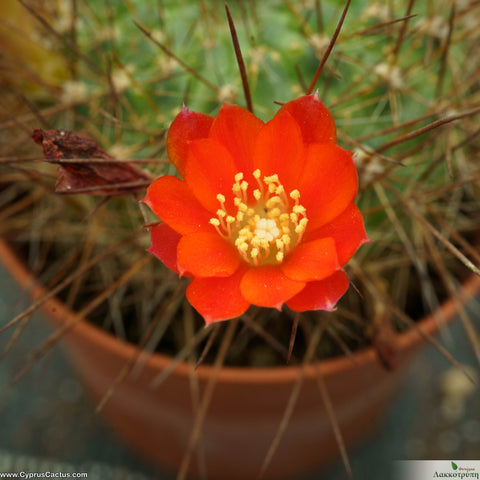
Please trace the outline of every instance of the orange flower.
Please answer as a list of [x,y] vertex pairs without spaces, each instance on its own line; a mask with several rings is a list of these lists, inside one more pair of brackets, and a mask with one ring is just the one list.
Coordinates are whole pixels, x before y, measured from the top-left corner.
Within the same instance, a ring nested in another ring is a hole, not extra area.
[[188,300],[204,318],[207,324],[240,316],[251,305],[280,308],[284,303],[294,311],[331,310],[347,289],[350,281],[342,269],[361,244],[367,241],[361,214],[354,204],[358,186],[357,173],[350,153],[337,146],[335,125],[330,113],[315,94],[287,102],[269,122],[264,123],[248,111],[238,106],[224,104],[216,118],[184,109],[173,121],[167,140],[168,155],[183,179],[168,175],[161,176],[149,188],[144,201],[164,223],[152,228],[150,251],[174,271],[192,278],[186,292]]

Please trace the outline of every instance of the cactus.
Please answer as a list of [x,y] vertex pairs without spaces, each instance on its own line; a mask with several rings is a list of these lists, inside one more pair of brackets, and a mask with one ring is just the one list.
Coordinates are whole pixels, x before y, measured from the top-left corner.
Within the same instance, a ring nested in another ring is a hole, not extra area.
[[[318,348],[319,358],[363,346],[385,328],[406,329],[411,320],[434,308],[448,295],[456,295],[458,284],[471,269],[478,274],[479,255],[472,247],[479,221],[478,121],[479,97],[478,15],[480,7],[474,0],[433,2],[353,2],[316,87],[321,100],[330,108],[337,124],[339,144],[354,151],[360,179],[359,204],[372,242],[362,247],[347,272],[359,293],[352,289],[334,314],[306,314],[301,321],[295,353],[302,356],[302,338],[308,338],[311,323],[328,318],[327,331]],[[62,294],[70,305],[87,306],[105,284],[119,277],[143,257],[149,241],[143,225],[155,220],[129,197],[117,197],[100,204],[92,196],[52,197],[54,166],[26,163],[39,152],[25,144],[29,129],[43,124],[85,133],[118,160],[128,159],[157,176],[175,171],[166,157],[165,132],[184,102],[192,110],[215,114],[222,102],[244,104],[241,79],[223,6],[216,0],[203,2],[166,0],[162,3],[131,0],[127,2],[58,2],[56,10],[44,12],[26,2],[22,9],[48,53],[40,59],[45,73],[54,70],[62,58],[61,75],[40,79],[28,91],[10,75],[2,73],[2,83],[7,84],[6,102],[16,121],[2,113],[1,182],[1,236],[24,244],[32,268],[53,285],[66,274],[66,268],[111,248],[115,251]],[[328,47],[344,5],[340,0],[299,2],[272,0],[268,2],[239,2],[230,6],[245,61],[255,113],[266,121],[278,109],[278,105],[304,93]],[[94,317],[121,336],[137,342],[164,301],[175,306],[162,348],[174,353],[184,345],[184,323],[192,318],[190,307],[177,296],[184,283],[158,264],[148,264],[107,300]],[[283,345],[288,345],[293,314],[257,310],[246,321],[253,319]],[[251,362],[285,362],[281,353],[256,353],[264,341],[252,334],[250,345],[232,348],[226,362],[241,364]],[[115,247],[116,242],[135,233],[127,248]],[[418,312],[419,293],[424,307]],[[462,314],[470,332],[470,320]],[[17,102],[19,92],[25,100]]]

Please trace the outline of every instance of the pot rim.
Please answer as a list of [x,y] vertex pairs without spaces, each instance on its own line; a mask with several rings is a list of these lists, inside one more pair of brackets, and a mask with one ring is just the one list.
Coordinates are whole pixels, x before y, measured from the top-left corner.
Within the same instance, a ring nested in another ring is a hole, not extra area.
[[[272,367],[264,367],[256,368],[223,366],[218,373],[218,381],[229,383],[270,384],[292,381],[297,378],[303,368],[301,364]],[[372,347],[365,347],[348,356],[343,355],[315,362],[305,367],[304,379],[317,378],[317,365],[324,377],[334,376],[339,370],[351,370],[369,362],[378,361],[376,353]],[[133,344],[120,339],[85,320],[81,320],[72,329],[77,335],[110,351],[116,356],[120,357],[126,362],[136,354],[137,347]],[[0,261],[24,290],[35,300],[42,298],[47,292],[45,288],[36,282],[34,276],[17,256],[5,240],[0,238]],[[417,322],[418,328],[412,328],[396,336],[395,343],[397,350],[409,350],[426,342],[421,334],[432,335],[441,327],[438,323],[438,315],[432,313]],[[53,319],[54,323],[60,325],[76,315],[56,297],[51,297],[41,307],[42,312]],[[149,355],[145,365],[160,371],[166,368],[176,358],[155,352]],[[480,277],[472,273],[462,285],[464,294],[463,298],[469,300],[480,290]],[[438,307],[442,317],[446,319],[445,324],[458,312],[453,298],[449,298]],[[191,374],[191,367],[188,361],[182,361],[173,369],[176,375],[188,378]],[[195,371],[198,378],[204,380],[211,376],[214,368],[212,365],[200,365]],[[71,331],[65,335],[70,336]]]

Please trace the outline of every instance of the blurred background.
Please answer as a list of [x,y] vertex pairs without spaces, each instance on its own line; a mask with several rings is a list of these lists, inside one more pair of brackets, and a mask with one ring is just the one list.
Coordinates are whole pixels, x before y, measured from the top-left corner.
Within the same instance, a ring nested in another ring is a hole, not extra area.
[[[164,132],[184,100],[192,110],[213,113],[222,101],[244,103],[241,84],[221,1],[113,1],[0,0],[0,155],[12,183],[28,170],[15,161],[38,160],[39,149],[28,141],[33,127],[64,128],[86,133],[118,159],[157,159],[149,164],[152,172],[166,172]],[[378,28],[406,15],[409,0],[353,2],[341,35],[319,83],[319,92],[333,110],[345,147],[356,149],[359,137],[365,150],[356,150],[363,185],[391,165],[367,153],[410,129],[395,130],[396,126],[414,119],[415,128],[452,113],[479,107],[479,74],[480,4],[474,0],[416,1],[405,40],[400,41],[403,22]],[[11,381],[52,329],[36,314],[12,351],[0,361],[0,472],[31,471],[87,472],[89,480],[169,480],[175,477],[145,462],[116,438],[84,391],[60,345],[54,349],[13,387]],[[348,451],[355,480],[391,480],[396,459],[480,459],[480,400],[478,364],[459,318],[455,320],[441,342],[478,382],[474,385],[431,346],[426,346],[409,367],[401,391],[371,439]],[[265,120],[277,109],[272,100],[287,100],[303,93],[327,47],[344,4],[343,0],[268,2],[230,2],[246,57],[256,114]],[[392,183],[415,193],[419,169],[431,174],[428,160],[437,158],[431,191],[451,181],[448,166],[459,181],[470,182],[475,160],[460,153],[449,166],[441,155],[469,137],[474,148],[477,123],[473,117],[460,126],[436,131],[431,143],[420,137],[387,152],[399,159],[409,158],[409,165],[401,173],[394,171]],[[31,240],[30,266],[41,271],[47,258],[35,236],[42,226],[46,240],[76,244],[80,220],[96,206],[96,200],[82,198],[76,217],[66,217],[52,199],[54,175],[46,169],[47,188],[25,196],[24,210],[34,219],[20,220],[13,214],[10,230],[0,221],[0,236],[6,233]],[[395,255],[402,249],[403,238],[392,240],[396,229],[379,214],[377,196],[363,192],[360,199],[369,212],[369,232],[378,227],[376,241],[360,251],[360,257],[371,258],[366,249],[378,244],[380,260],[385,252],[385,277],[399,282],[410,274],[409,266]],[[30,304],[28,298],[0,266],[0,328]],[[466,217],[473,219],[479,212],[449,209],[477,193],[473,190],[439,194],[438,216],[460,229]],[[407,211],[393,202],[395,213],[404,223],[422,261],[432,249]],[[102,217],[106,234],[97,238],[111,240],[111,230],[131,221],[130,229],[142,227],[135,204],[135,214]],[[348,478],[340,461],[304,479],[340,480]],[[196,82],[185,68],[158,43],[167,47],[204,77]],[[480,325],[480,308],[476,300],[468,306],[474,326]],[[150,29],[153,43],[131,20]],[[8,342],[9,334],[0,335],[0,352]],[[390,137],[377,133],[394,126]],[[18,192],[4,200],[7,207]],[[437,206],[425,195],[424,204]],[[408,296],[399,292],[400,302]],[[0,182],[7,182],[2,172]]]
[[[61,347],[57,347],[29,373],[13,386],[9,386],[11,379],[25,363],[29,353],[52,331],[40,315],[35,315],[29,326],[27,335],[22,335],[14,349],[0,363],[0,419],[1,423],[0,448],[0,472],[17,471],[41,471],[88,472],[88,480],[172,480],[174,476],[158,469],[144,461],[126,447],[113,433],[100,416],[93,413],[95,407],[89,399]],[[386,480],[394,477],[394,460],[423,459],[480,459],[480,393],[478,385],[474,385],[432,346],[425,346],[409,367],[401,390],[379,428],[369,440],[348,452],[355,480]],[[5,324],[29,305],[27,298],[4,269],[0,266],[0,326]],[[448,337],[443,339],[448,349],[461,364],[470,369],[473,377],[477,379],[478,365],[459,319],[455,319],[448,330]],[[341,461],[301,480],[339,480],[348,478]],[[480,320],[478,301],[474,301],[468,306],[476,325]],[[0,349],[7,339],[0,337]]]

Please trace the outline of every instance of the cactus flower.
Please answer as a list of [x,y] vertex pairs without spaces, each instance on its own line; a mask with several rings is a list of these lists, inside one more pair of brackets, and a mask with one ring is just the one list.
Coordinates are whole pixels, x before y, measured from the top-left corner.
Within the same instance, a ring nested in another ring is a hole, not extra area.
[[165,174],[151,184],[144,201],[163,223],[152,227],[150,252],[163,261],[166,266],[180,274],[191,278],[186,293],[189,302],[204,318],[207,324],[240,316],[252,305],[280,309],[284,303],[293,311],[331,310],[348,288],[349,280],[342,268],[367,238],[362,217],[354,202],[358,187],[358,179],[351,153],[336,145],[336,127],[330,112],[315,94],[296,99],[285,104],[269,122],[265,123],[242,107],[224,104],[215,118],[183,108],[172,124],[167,137],[168,154],[181,178]]

